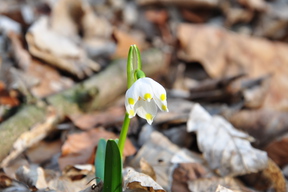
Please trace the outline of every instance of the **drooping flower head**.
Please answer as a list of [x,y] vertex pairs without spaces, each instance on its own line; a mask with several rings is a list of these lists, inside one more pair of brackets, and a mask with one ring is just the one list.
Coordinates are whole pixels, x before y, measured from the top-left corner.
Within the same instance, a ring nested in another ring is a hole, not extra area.
[[141,117],[141,118],[146,119],[149,124],[152,124],[153,120],[157,113],[157,106],[161,111],[165,111],[168,112],[167,102],[166,97],[166,92],[163,86],[158,83],[150,78],[145,77],[143,78],[139,78],[127,91],[125,97],[125,104],[126,110],[129,115],[129,119],[135,116],[136,114]]

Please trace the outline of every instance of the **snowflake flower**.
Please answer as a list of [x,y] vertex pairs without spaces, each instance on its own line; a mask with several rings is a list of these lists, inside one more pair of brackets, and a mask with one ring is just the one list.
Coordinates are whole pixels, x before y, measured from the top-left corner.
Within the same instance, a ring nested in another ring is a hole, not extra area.
[[129,119],[135,116],[136,114],[141,117],[141,118],[146,119],[149,124],[152,124],[153,120],[157,113],[157,105],[161,111],[165,111],[168,112],[166,96],[166,92],[162,85],[155,81],[150,78],[145,77],[137,80],[127,91],[125,97],[125,104],[126,110],[129,115]]

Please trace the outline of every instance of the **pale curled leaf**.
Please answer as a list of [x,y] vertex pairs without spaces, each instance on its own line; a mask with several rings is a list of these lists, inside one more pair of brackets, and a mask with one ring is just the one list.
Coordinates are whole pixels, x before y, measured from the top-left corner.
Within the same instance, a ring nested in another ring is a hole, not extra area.
[[49,28],[49,18],[43,16],[36,21],[29,29],[26,35],[26,39],[29,47],[29,51],[32,55],[45,61],[51,64],[78,76],[79,78],[83,78],[86,75],[91,75],[93,71],[96,71],[100,69],[100,65],[89,59],[83,48],[75,43],[71,38],[61,35]]
[[30,167],[24,166],[20,167],[16,172],[16,178],[20,181],[24,183],[28,186],[30,187],[34,186],[37,188],[46,188],[48,187],[48,183],[46,181],[45,176],[45,172],[42,168],[32,164]]
[[220,185],[219,184],[215,192],[233,192],[233,191],[227,188]]
[[238,179],[234,177],[212,177],[208,178],[201,178],[196,180],[190,181],[188,181],[188,187],[190,191],[212,192],[216,192],[216,191],[219,186],[219,185],[224,187],[228,188],[234,192],[255,192],[255,191],[248,188]]
[[145,174],[137,172],[133,169],[132,168],[128,168],[125,170],[124,179],[124,185],[125,191],[138,191],[161,192],[165,192],[165,190],[149,176]]
[[204,109],[197,103],[191,110],[190,115],[187,126],[187,132],[196,131],[197,133],[197,142],[200,149],[204,154],[204,157],[207,161],[210,167],[218,171],[220,175],[224,176],[227,175],[241,175],[258,171],[264,169],[267,165],[268,158],[266,152],[253,148],[250,143],[253,140],[250,136],[240,131],[235,129],[232,125],[220,116],[212,116]]

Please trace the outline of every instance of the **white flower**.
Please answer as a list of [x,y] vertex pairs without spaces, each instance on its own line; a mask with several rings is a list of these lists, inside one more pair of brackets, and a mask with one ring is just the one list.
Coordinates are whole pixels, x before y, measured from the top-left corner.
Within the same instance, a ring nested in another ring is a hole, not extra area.
[[159,107],[161,111],[165,111],[168,112],[166,96],[166,92],[162,85],[161,85],[155,81],[150,78],[144,77],[146,78],[141,78],[136,81],[127,91],[125,97],[125,104],[126,110],[129,115],[129,119],[135,116],[136,114],[142,118],[147,120],[147,121],[150,125],[153,121],[153,120],[157,113],[157,106]]

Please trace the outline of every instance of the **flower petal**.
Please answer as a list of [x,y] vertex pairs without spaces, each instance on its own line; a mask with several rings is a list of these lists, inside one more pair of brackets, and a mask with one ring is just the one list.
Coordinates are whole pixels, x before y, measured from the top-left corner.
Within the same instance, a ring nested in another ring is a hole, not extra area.
[[136,81],[135,83],[139,83],[136,85],[140,87],[139,92],[140,96],[143,100],[147,100],[149,103],[153,97],[153,92],[152,87],[150,83],[147,79],[151,79],[149,78],[144,77],[146,78],[141,78]]
[[149,124],[151,125],[155,116],[156,116],[157,112],[157,107],[154,101],[155,100],[152,100],[149,102],[141,99],[141,100],[138,101],[136,106],[134,107],[137,107],[136,110],[137,115],[144,119],[146,119],[148,123]]
[[135,104],[137,103],[139,97],[139,93],[138,88],[134,83],[126,92],[125,97],[125,105],[126,111],[129,115],[129,118],[131,118],[135,116],[136,114],[135,108]]
[[169,112],[167,111],[169,111],[167,105],[166,95],[166,91],[162,85],[152,79],[148,78],[150,79],[148,80],[152,88],[154,97],[152,98],[156,101],[155,102],[162,112],[163,111]]

